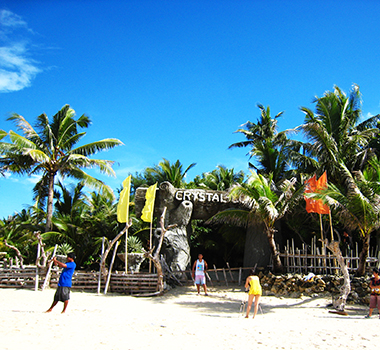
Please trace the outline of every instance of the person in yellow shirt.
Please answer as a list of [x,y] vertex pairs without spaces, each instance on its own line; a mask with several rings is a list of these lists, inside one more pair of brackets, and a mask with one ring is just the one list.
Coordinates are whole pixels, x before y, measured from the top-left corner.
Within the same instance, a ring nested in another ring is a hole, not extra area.
[[258,310],[259,304],[259,300],[262,294],[262,289],[260,283],[259,276],[255,275],[255,271],[252,269],[249,276],[247,277],[245,285],[245,290],[249,289],[248,292],[248,299],[247,312],[245,317],[248,319],[251,308],[253,301],[254,299],[255,301],[253,319],[256,315]]

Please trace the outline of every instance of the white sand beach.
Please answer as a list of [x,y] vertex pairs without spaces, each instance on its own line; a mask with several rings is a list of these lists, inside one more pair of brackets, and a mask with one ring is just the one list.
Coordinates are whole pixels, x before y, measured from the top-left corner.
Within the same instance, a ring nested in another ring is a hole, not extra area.
[[363,319],[369,308],[357,305],[347,305],[348,317],[330,313],[326,307],[332,300],[324,298],[311,298],[293,299],[264,296],[261,299],[261,309],[255,319],[247,319],[239,312],[241,303],[246,297],[241,287],[210,288],[210,296],[197,296],[194,287],[178,287],[159,297],[140,298],[113,294],[101,295],[72,291],[71,298],[66,314],[61,314],[63,304],[59,303],[51,313],[45,313],[52,301],[55,290],[38,291],[14,289],[0,289],[1,306],[0,349],[190,349],[200,348],[207,349],[337,349],[342,348],[351,349],[375,347],[380,339],[379,330],[380,322],[376,309],[372,319]]

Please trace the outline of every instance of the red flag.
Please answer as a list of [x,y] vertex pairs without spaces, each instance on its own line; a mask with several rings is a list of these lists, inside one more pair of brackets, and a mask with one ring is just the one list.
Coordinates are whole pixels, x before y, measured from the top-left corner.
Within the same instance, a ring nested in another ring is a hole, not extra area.
[[[313,177],[306,181],[306,186],[305,193],[317,193],[321,190],[327,188],[327,175],[325,171],[317,181],[315,174]],[[306,202],[306,209],[308,213],[312,212],[322,214],[330,214],[330,209],[328,205],[323,203],[323,201],[319,199],[308,198],[304,197]]]
[[[314,174],[314,176],[306,181],[306,187],[304,192],[307,193],[314,193],[316,190],[317,184],[316,177]],[[308,213],[315,212],[316,206],[316,200],[312,198],[307,198],[305,195],[304,198],[306,202],[306,209]]]
[[[317,185],[316,192],[320,192],[322,190],[327,189],[327,175],[326,170],[317,181]],[[317,210],[316,212],[320,214],[328,214],[330,213],[330,209],[328,205],[323,203],[323,201],[321,200],[317,200],[318,204],[317,205]]]

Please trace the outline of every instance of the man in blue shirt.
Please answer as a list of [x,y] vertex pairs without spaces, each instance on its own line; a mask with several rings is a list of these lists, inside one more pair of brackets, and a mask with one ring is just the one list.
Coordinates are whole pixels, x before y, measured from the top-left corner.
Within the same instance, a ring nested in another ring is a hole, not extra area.
[[64,305],[62,313],[65,313],[70,297],[70,290],[72,286],[72,278],[76,265],[74,261],[75,257],[74,253],[69,253],[67,256],[67,262],[63,263],[59,261],[54,256],[53,260],[54,264],[64,269],[63,270],[60,276],[57,289],[54,298],[54,300],[50,308],[45,312],[51,312],[54,307],[56,306],[59,301],[63,301]]

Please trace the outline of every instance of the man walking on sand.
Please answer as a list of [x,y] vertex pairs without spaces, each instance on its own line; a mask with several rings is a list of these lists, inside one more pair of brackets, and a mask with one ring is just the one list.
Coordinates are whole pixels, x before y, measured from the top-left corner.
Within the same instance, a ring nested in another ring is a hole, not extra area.
[[203,254],[199,254],[198,256],[198,260],[195,261],[192,268],[192,275],[195,280],[195,283],[197,287],[198,295],[200,295],[200,286],[202,285],[204,289],[205,294],[207,297],[207,289],[206,284],[205,271],[207,270],[208,266],[206,262],[203,258]]
[[57,265],[63,269],[59,279],[58,286],[54,298],[54,300],[50,308],[45,312],[51,312],[56,305],[60,301],[64,303],[64,305],[62,313],[65,313],[70,297],[70,290],[72,286],[72,278],[76,265],[74,261],[75,257],[74,253],[69,253],[67,256],[67,262],[63,263],[57,260],[56,257],[53,257],[53,261],[55,265]]

